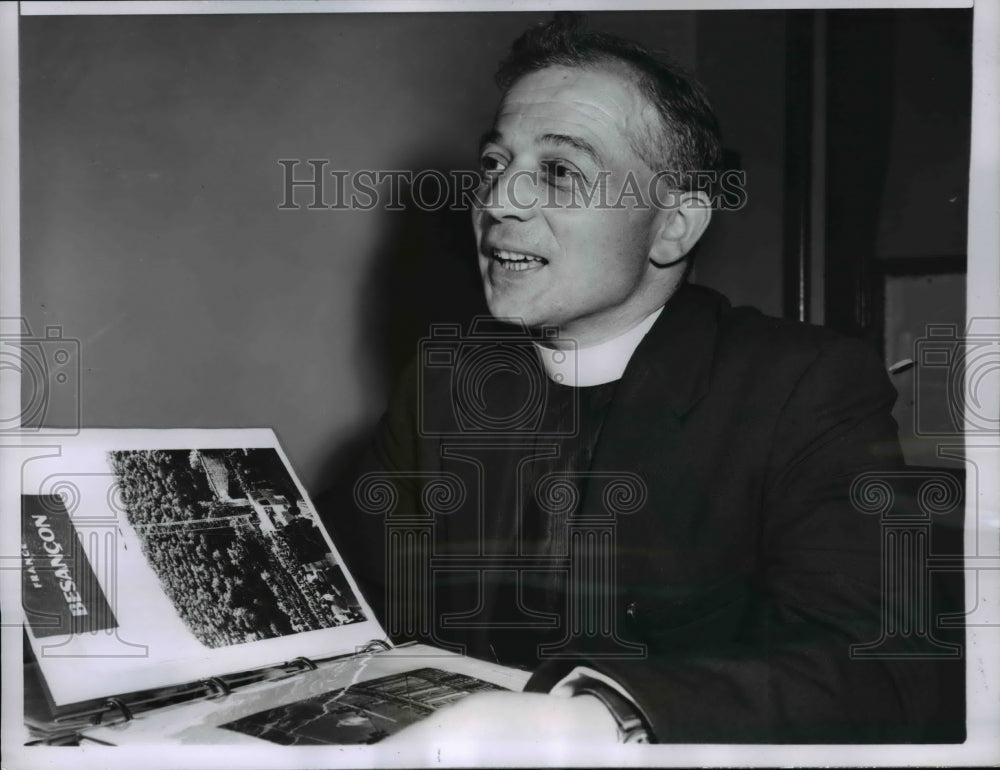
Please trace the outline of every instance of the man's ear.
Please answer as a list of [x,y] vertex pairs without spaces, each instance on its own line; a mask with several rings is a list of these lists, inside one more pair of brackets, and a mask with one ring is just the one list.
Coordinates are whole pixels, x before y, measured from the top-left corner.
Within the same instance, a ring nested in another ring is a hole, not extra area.
[[712,212],[711,204],[707,194],[701,191],[679,193],[676,206],[661,209],[658,214],[654,238],[649,254],[649,260],[656,268],[664,268],[672,266],[682,261],[704,233],[710,221]]

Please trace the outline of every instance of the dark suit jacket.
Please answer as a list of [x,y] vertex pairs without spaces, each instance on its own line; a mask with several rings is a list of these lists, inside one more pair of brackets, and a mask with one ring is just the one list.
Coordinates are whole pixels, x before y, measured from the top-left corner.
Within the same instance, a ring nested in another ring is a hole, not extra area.
[[[937,721],[940,677],[950,673],[933,661],[905,658],[855,659],[850,646],[880,639],[882,598],[881,519],[858,511],[848,498],[851,481],[863,471],[900,469],[902,462],[891,411],[896,394],[873,350],[823,329],[766,317],[751,308],[732,308],[721,294],[688,284],[674,295],[633,356],[615,392],[592,462],[591,475],[631,474],[644,485],[644,505],[614,519],[614,576],[603,583],[613,633],[575,639],[560,657],[539,659],[528,689],[546,690],[576,665],[586,664],[614,677],[630,692],[660,742],[874,742],[962,740],[961,703],[947,725]],[[387,599],[393,628],[444,646],[461,641],[472,654],[490,657],[490,634],[512,633],[495,624],[542,617],[535,607],[521,606],[512,613],[491,605],[490,560],[532,566],[515,558],[517,462],[495,460],[500,455],[528,457],[522,425],[513,418],[539,375],[522,356],[456,386],[457,358],[429,357],[427,347],[392,399],[363,473],[390,474],[400,499],[390,515],[342,512],[330,522],[370,600]],[[434,561],[434,569],[385,589],[386,553],[399,564],[399,523],[427,524],[410,542],[431,544],[407,564]],[[596,521],[607,516],[607,500],[589,485],[577,513]],[[486,410],[495,420],[463,421],[458,401]],[[898,652],[912,655],[915,641],[903,639]],[[435,493],[427,485],[435,477],[445,482]],[[387,532],[395,526],[396,545],[386,545]]]

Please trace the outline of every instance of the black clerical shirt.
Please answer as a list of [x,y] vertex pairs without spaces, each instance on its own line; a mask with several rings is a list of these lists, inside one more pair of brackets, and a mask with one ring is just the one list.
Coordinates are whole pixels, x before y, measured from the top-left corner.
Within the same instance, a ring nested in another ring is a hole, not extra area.
[[490,630],[490,651],[495,660],[505,664],[533,667],[539,663],[538,645],[557,641],[564,636],[567,619],[566,570],[543,568],[547,560],[551,565],[568,556],[567,519],[579,510],[580,502],[587,491],[587,475],[606,415],[614,396],[616,382],[584,387],[571,387],[546,380],[545,408],[540,428],[533,438],[534,450],[531,461],[523,462],[524,454],[507,453],[508,467],[496,470],[515,482],[504,486],[513,493],[507,503],[516,506],[520,525],[509,533],[513,545],[520,539],[522,554],[539,557],[540,569],[521,568],[497,575],[489,589],[493,591],[494,620],[499,624]]

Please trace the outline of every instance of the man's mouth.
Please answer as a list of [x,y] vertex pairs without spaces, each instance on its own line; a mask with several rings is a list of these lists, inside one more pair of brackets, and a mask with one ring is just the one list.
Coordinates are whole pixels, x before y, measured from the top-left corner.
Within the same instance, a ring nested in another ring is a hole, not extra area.
[[490,251],[491,258],[503,269],[516,272],[537,269],[549,263],[543,258],[529,254],[495,248]]

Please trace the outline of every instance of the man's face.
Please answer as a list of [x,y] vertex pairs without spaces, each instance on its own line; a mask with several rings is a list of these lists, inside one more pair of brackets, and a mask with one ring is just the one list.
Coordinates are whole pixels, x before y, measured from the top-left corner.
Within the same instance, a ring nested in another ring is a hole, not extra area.
[[[487,202],[472,211],[487,304],[494,316],[520,319],[530,326],[559,326],[562,336],[583,345],[594,344],[626,331],[663,302],[648,256],[659,212],[628,194],[616,207],[630,174],[644,197],[653,172],[633,148],[639,138],[658,125],[653,108],[624,77],[609,71],[555,66],[525,76],[509,90],[499,108],[493,130],[486,135],[480,156],[484,173],[494,176],[492,192],[481,195]],[[589,204],[581,192],[597,190]]]

